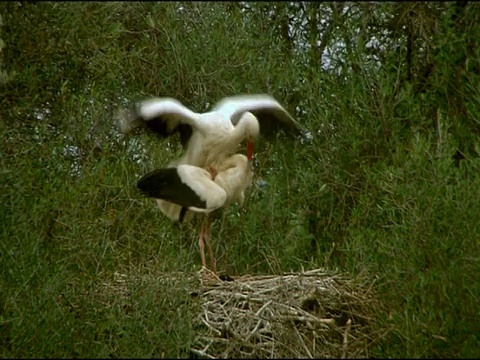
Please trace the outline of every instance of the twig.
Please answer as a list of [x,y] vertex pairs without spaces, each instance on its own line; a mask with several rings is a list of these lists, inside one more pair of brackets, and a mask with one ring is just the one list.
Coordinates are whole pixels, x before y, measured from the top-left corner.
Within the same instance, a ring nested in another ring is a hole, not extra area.
[[227,322],[222,324],[222,333],[229,336],[231,338],[236,340],[241,341],[241,337],[231,328],[231,323],[229,322]]
[[257,290],[257,294],[262,294],[269,293],[273,292],[281,287],[281,285],[279,285],[269,288],[268,287],[262,290],[258,291]]
[[260,315],[264,310],[266,308],[274,301],[272,300],[270,300],[262,306],[255,314],[256,317],[260,316]]
[[300,340],[301,343],[303,347],[308,355],[309,358],[313,358],[304,341],[296,326],[294,326],[294,329],[296,334]]
[[206,353],[209,348],[214,342],[214,340],[212,339],[210,339],[208,344],[203,348],[204,349],[200,351],[205,354],[206,354]]
[[335,325],[335,320],[333,319],[322,319],[316,318],[312,316],[313,317],[298,316],[286,315],[281,317],[284,319],[289,320],[294,320],[304,322],[313,322],[318,323],[331,325]]
[[264,320],[263,319],[259,319],[255,327],[250,333],[245,340],[246,341],[248,342],[252,336],[256,333],[259,328],[261,324]]
[[195,349],[191,348],[193,349],[190,349],[190,351],[197,355],[201,356],[202,357],[206,357],[210,359],[216,359],[216,358],[208,354],[203,352],[203,351]]
[[348,334],[351,328],[351,319],[348,319],[345,330],[343,335],[342,354],[341,358],[343,359],[346,357],[346,353],[348,341]]
[[218,337],[219,336],[222,334],[221,331],[220,331],[212,326],[208,322],[205,318],[201,317],[202,322],[215,333],[216,333]]

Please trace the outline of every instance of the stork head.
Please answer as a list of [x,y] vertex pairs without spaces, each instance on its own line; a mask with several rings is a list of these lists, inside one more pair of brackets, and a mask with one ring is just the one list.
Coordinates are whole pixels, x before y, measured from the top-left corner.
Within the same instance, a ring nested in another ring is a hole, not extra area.
[[259,135],[260,129],[259,124],[257,118],[253,114],[249,112],[245,112],[238,122],[244,124],[245,133],[247,140],[247,156],[248,160],[252,160],[253,156],[254,146],[256,140]]

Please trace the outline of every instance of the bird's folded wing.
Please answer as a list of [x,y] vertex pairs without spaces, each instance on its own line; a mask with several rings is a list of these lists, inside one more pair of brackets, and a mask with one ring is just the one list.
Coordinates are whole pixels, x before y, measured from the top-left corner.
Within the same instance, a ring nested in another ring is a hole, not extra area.
[[182,164],[177,167],[154,170],[147,174],[140,179],[137,184],[138,188],[147,196],[168,201],[197,212],[210,212],[224,205],[227,197],[226,191],[214,182],[210,173],[204,169],[194,166]]

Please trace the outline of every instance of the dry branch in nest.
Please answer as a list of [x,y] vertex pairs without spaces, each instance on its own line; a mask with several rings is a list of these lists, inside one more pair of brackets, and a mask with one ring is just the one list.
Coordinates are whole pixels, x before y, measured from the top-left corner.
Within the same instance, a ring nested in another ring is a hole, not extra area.
[[[195,340],[189,350],[192,357],[207,358],[349,358],[369,357],[369,345],[378,337],[373,335],[373,320],[378,307],[371,290],[373,282],[358,278],[353,279],[344,274],[319,269],[298,273],[288,273],[281,275],[235,277],[229,281],[208,281],[209,271],[191,274],[179,273],[166,273],[152,276],[159,282],[175,286],[179,283],[195,300],[195,306],[191,309],[199,309],[192,326],[196,334]],[[132,285],[141,283],[147,286],[152,282],[151,275],[138,277],[115,273],[115,278],[113,282],[104,283],[102,293],[110,295],[104,300],[108,303],[110,297],[129,299]]]
[[375,309],[373,296],[368,286],[357,279],[349,279],[341,274],[333,274],[320,269],[299,273],[286,274],[278,276],[245,276],[235,278],[231,281],[219,282],[212,286],[205,286],[200,295],[201,309],[196,321],[200,331],[190,352],[201,358],[327,358],[366,357],[369,338],[370,325]]

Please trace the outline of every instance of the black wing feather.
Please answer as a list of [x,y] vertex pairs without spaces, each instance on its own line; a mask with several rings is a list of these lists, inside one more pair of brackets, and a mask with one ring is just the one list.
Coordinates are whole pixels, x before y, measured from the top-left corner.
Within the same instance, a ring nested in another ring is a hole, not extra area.
[[175,167],[171,168],[157,169],[145,175],[138,181],[137,186],[144,195],[150,197],[165,200],[177,204],[183,207],[188,207],[192,206],[206,209],[206,201],[202,200],[191,188],[182,182]]
[[283,130],[286,134],[286,135],[294,137],[302,134],[302,130],[296,123],[290,122],[286,122],[279,120],[281,117],[281,115],[274,114],[270,109],[260,110],[254,110],[249,112],[256,116],[259,121],[260,129],[260,133],[264,136],[268,138],[274,137],[279,131],[279,130]]
[[189,141],[192,135],[193,131],[192,127],[187,124],[180,123],[172,129],[169,130],[168,121],[167,117],[158,116],[154,118],[148,119],[148,120],[141,116],[139,109],[141,104],[139,103],[133,105],[132,109],[132,113],[135,120],[141,120],[144,125],[152,132],[156,134],[162,138],[166,138],[178,132],[179,133],[180,141],[183,147],[186,148]]

